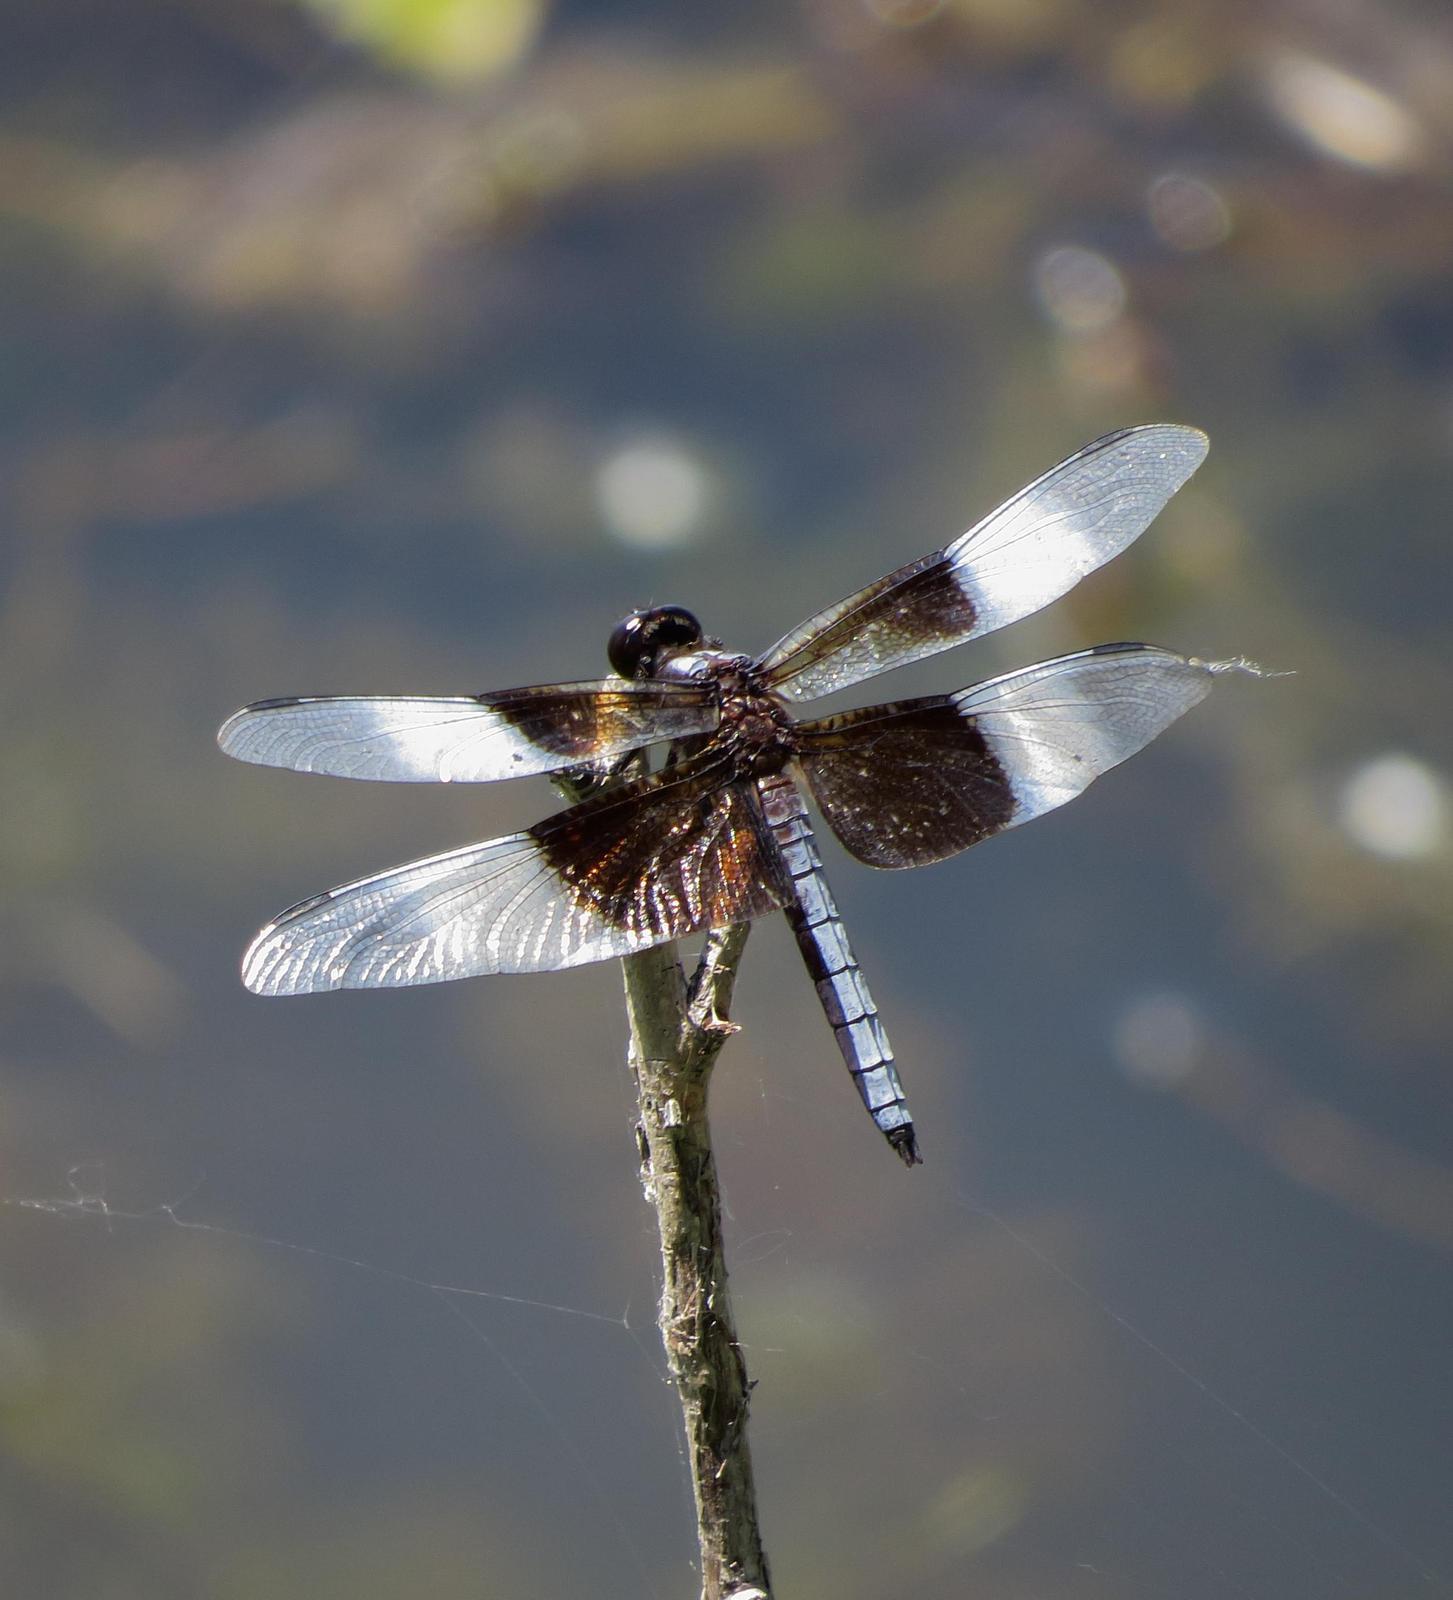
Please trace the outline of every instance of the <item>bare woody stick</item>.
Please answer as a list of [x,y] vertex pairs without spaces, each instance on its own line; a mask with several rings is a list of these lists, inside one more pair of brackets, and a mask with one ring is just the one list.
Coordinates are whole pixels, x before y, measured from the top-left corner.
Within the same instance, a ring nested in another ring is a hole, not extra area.
[[631,1033],[630,1056],[641,1108],[638,1129],[643,1189],[656,1214],[662,1251],[663,1285],[659,1321],[669,1366],[682,1407],[697,1514],[703,1600],[770,1600],[770,1586],[759,1531],[747,1431],[749,1385],[730,1307],[722,1239],[720,1195],[707,1115],[707,1092],[712,1067],[725,1040],[736,1030],[726,1016],[748,929],[744,925],[710,935],[695,976],[688,987],[673,944],[663,945],[623,960]]

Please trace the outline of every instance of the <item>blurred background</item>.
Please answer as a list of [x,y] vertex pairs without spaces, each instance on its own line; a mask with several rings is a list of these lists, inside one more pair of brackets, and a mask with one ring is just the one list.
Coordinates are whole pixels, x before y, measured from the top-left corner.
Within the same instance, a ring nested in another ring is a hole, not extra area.
[[1453,457],[1453,12],[1422,4],[847,0],[704,7],[566,0],[10,0],[0,55],[0,864],[0,1589],[19,1598],[693,1596],[691,1503],[653,1320],[656,1241],[637,1181],[617,970],[264,1002],[239,987],[238,954],[269,915],[328,884],[531,822],[559,805],[545,782],[462,791],[345,784],[227,763],[213,730],[240,703],[293,692],[461,693],[602,673],[609,628],[638,604],[685,602],[734,647],[757,651],[827,602],[949,539],[1077,445],[1129,421],[1183,420],[1211,434],[1211,459],[1135,549],[1041,616],[855,697],[941,690],[1093,642],[1139,637],[1204,656],[1244,654],[1296,676],[1235,682],[1069,809],[932,870],[873,874],[823,843],[838,897],[898,1051],[928,1165],[904,1172],[861,1112],[781,918],[753,934],[713,1095],[766,1541],[783,1599],[1372,1600],[1450,1592],[1453,848],[1448,513]]

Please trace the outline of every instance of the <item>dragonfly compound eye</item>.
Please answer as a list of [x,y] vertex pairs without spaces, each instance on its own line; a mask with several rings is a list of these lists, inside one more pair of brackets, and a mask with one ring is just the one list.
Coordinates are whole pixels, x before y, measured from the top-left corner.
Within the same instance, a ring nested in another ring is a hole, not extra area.
[[607,652],[611,667],[624,678],[650,678],[663,652],[687,649],[701,643],[703,635],[699,622],[692,613],[679,606],[663,606],[635,612],[622,621],[612,633]]

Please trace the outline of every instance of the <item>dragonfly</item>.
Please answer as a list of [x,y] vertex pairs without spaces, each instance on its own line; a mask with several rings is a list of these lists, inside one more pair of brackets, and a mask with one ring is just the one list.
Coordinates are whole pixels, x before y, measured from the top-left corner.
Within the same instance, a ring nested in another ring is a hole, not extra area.
[[1206,435],[1185,425],[1151,424],[1110,433],[1071,455],[946,546],[903,566],[802,623],[757,657],[727,651],[680,605],[637,610],[615,626],[606,652],[615,676],[455,697],[342,696],[262,700],[233,714],[217,734],[222,751],[245,762],[361,780],[467,783],[546,773],[596,791],[528,829],[403,864],[300,902],[261,929],[243,957],[243,983],[256,994],[281,996],[566,969],[784,912],[852,1080],[873,1122],[907,1165],[920,1161],[917,1137],[889,1041],[824,874],[806,798],[851,856],[875,869],[933,864],[1061,806],[1153,739],[1245,661],[1206,662],[1142,643],[1101,644],[948,692],[799,719],[795,708],[1006,626],[1049,604],[1136,539],[1206,457]]

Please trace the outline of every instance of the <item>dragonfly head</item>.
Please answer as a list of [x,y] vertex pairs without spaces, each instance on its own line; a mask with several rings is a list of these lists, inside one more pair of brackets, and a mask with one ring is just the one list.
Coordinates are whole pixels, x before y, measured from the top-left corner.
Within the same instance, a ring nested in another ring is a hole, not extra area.
[[623,677],[637,679],[652,678],[666,659],[700,645],[704,641],[701,625],[693,614],[679,606],[662,606],[634,612],[618,624],[610,637],[607,652],[611,667]]

